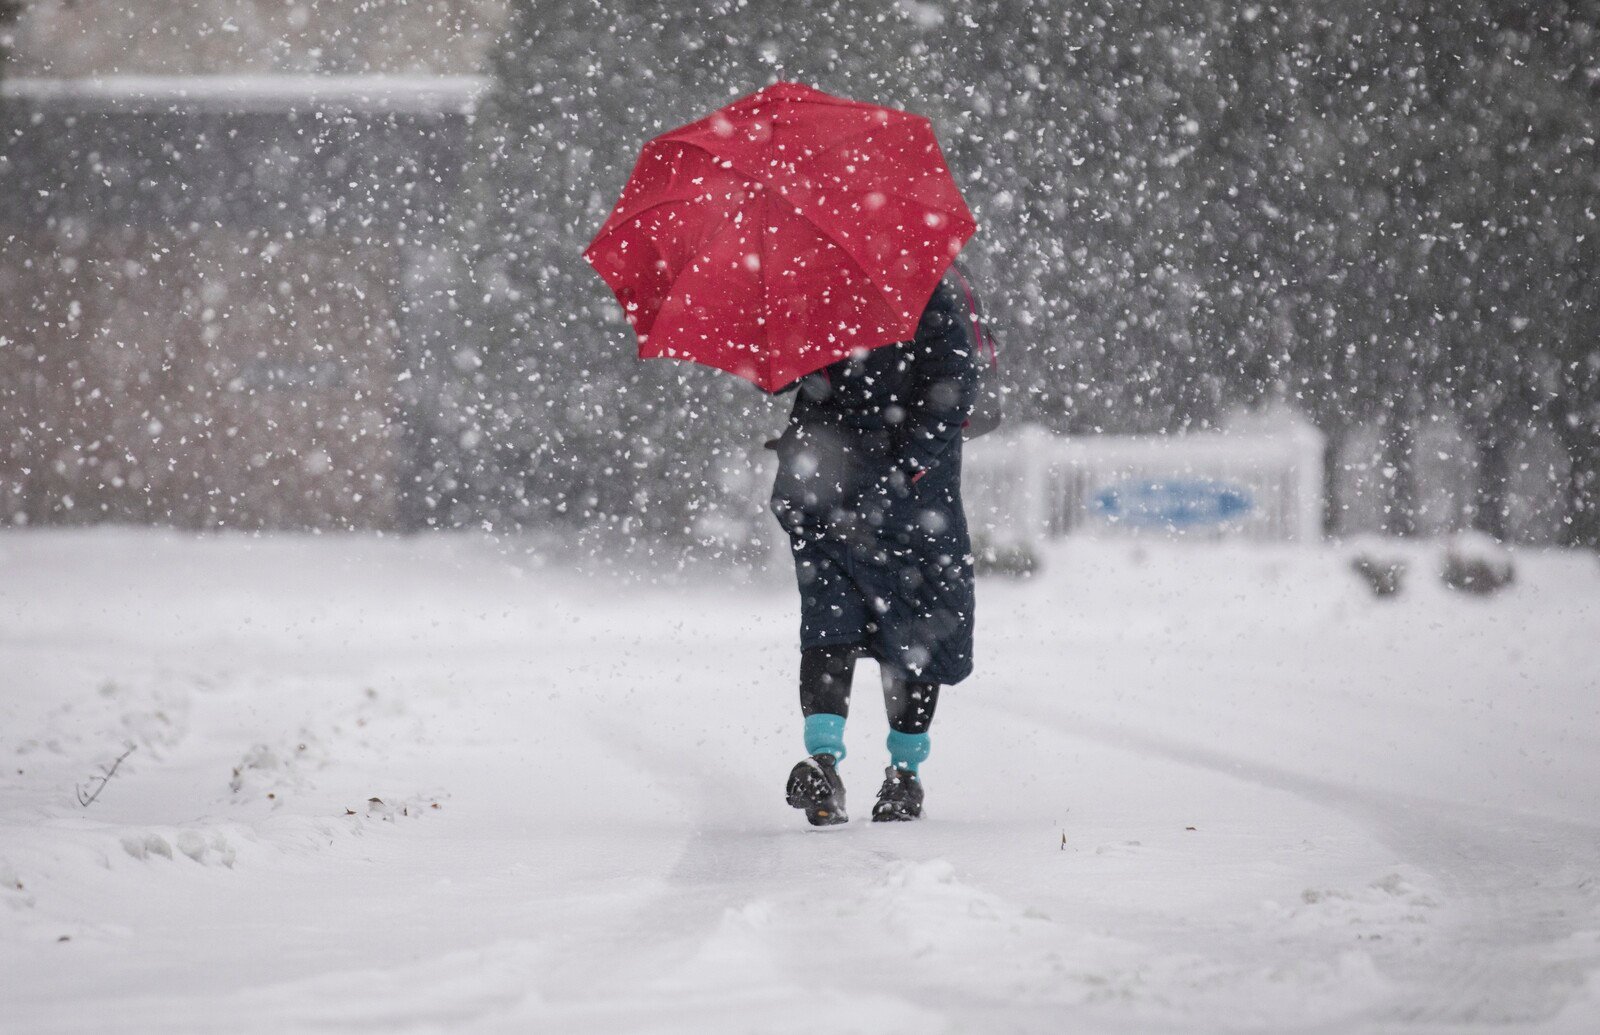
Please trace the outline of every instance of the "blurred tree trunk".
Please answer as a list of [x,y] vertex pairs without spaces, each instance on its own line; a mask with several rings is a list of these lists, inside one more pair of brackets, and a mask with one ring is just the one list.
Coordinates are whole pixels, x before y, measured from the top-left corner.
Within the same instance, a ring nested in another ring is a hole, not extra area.
[[1471,526],[1500,540],[1505,540],[1508,505],[1507,494],[1511,442],[1507,425],[1492,420],[1475,425],[1473,437],[1476,445],[1477,462]]
[[1567,523],[1565,527],[1564,544],[1600,550],[1600,437],[1592,433],[1582,435],[1565,435],[1571,467],[1567,488]]
[[1409,536],[1414,534],[1417,495],[1416,470],[1414,459],[1416,444],[1416,422],[1419,418],[1420,407],[1415,392],[1402,389],[1394,398],[1386,415],[1384,450],[1384,472],[1388,486],[1385,521],[1385,531],[1392,535]]
[[7,65],[11,56],[13,45],[13,28],[21,12],[24,0],[0,0],[0,80],[4,79]]
[[[1551,407],[1556,430],[1567,452],[1570,469],[1565,489],[1566,515],[1563,544],[1600,550],[1600,337],[1595,337],[1595,314],[1586,320],[1576,321],[1589,335],[1579,343],[1569,344],[1567,352],[1573,358],[1563,369],[1562,386]],[[1596,307],[1591,303],[1589,314]]]
[[1323,513],[1322,527],[1325,535],[1338,536],[1346,531],[1345,508],[1346,501],[1343,497],[1342,490],[1344,482],[1340,475],[1349,428],[1342,426],[1323,428],[1325,435],[1322,459]]
[[15,24],[22,10],[23,0],[0,0],[0,76],[4,75],[4,67],[10,56],[12,46],[11,31],[11,26]]

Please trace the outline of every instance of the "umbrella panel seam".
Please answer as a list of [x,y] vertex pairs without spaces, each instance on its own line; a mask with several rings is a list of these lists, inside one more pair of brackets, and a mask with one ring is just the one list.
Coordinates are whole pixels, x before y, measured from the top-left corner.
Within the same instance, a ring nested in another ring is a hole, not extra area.
[[606,239],[616,234],[620,229],[659,208],[675,204],[707,204],[699,195],[691,197],[676,197],[659,199],[616,221],[614,225],[603,229],[585,250],[585,257],[592,253]]
[[[672,284],[656,309],[655,317],[652,321],[652,328],[667,310],[670,303],[679,298],[680,308],[688,303],[680,300],[680,293],[677,289],[682,277],[682,272],[703,263],[709,264],[709,253],[730,230],[737,229],[738,224],[730,220],[725,220],[724,225],[708,236],[700,250],[680,268],[677,275],[673,277]],[[728,345],[736,344],[729,338]],[[763,337],[767,333],[763,324]],[[763,296],[765,295],[763,280]],[[752,341],[751,345],[758,344]],[[765,345],[764,341],[759,344]]]

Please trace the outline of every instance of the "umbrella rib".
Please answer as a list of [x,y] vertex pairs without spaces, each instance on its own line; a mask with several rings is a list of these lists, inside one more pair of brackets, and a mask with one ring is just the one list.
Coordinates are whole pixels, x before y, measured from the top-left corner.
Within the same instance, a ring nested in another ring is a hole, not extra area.
[[[911,202],[926,209],[940,213],[955,219],[963,218],[962,214],[950,210],[941,206],[933,205],[899,191],[890,190],[876,187],[870,189]],[[828,147],[805,161],[806,166],[812,164],[823,155],[878,130],[883,127],[873,127],[857,133],[853,133],[830,143]],[[796,174],[802,172],[802,166],[796,166]],[[860,188],[850,187],[850,192],[858,192]],[[965,218],[971,218],[968,212]],[[932,131],[930,123],[929,130],[931,135]],[[943,155],[941,148],[941,160]]]
[[[728,167],[753,180],[771,185],[766,176],[745,166],[743,162],[719,153],[696,141],[674,137],[672,141],[686,147],[694,148],[719,163],[726,162]],[[962,214],[912,197],[901,192],[875,187],[871,189],[914,203],[930,211],[938,212],[954,219],[971,219],[970,213]],[[851,134],[829,144],[828,148],[807,160],[805,164],[810,164],[826,152],[883,128],[871,127],[860,132]],[[802,166],[796,166],[796,173],[800,172]]]
[[708,261],[707,256],[724,235],[737,226],[732,220],[727,220],[722,227],[709,236],[702,248],[682,267],[679,274],[673,278],[672,285],[657,308],[655,320],[659,320],[674,300],[678,300],[681,293],[678,288],[683,280],[682,270],[688,270],[700,263]]
[[668,205],[681,203],[704,204],[700,195],[689,196],[662,198],[652,202],[618,220],[608,228],[601,231],[585,250],[587,252],[592,251],[599,242],[615,233],[624,226],[635,221],[658,208]]
[[[763,217],[761,226],[757,228],[760,233],[760,282],[762,301],[762,317],[761,324],[762,332],[769,346],[771,341],[771,328],[772,308],[768,277],[768,228],[771,224],[773,204],[770,191],[762,190]],[[767,346],[763,351],[767,369],[767,380],[770,384],[773,379],[773,369],[775,361],[775,350]]]
[[892,312],[897,312],[897,308],[884,287],[877,282],[861,263],[835,236],[786,197],[785,200],[796,215],[802,219],[838,249],[848,263],[870,284],[876,289]]
[[[843,98],[817,91],[815,95],[802,97],[776,96],[768,100],[795,105],[813,104],[822,106],[870,111],[879,110],[878,106],[869,103]],[[714,112],[659,136],[655,140],[671,140],[677,142],[690,143],[674,134],[697,130],[711,123],[718,115],[740,104],[753,100],[758,94],[749,94],[718,112]]]
[[[964,213],[957,213],[941,207],[928,204],[901,192],[876,188],[875,189],[886,195],[902,199],[927,211],[941,214],[954,221],[971,223],[976,233],[976,222],[970,212]],[[804,217],[804,214],[787,195],[784,199]],[[816,225],[815,221],[806,217],[811,224]]]
[[[675,136],[667,138],[675,143],[701,151],[716,162],[722,163],[748,177],[764,183],[769,182],[765,174],[751,169],[744,165],[742,159],[737,161],[732,157],[722,154],[695,140]],[[817,156],[860,138],[882,130],[884,126],[872,126],[830,142],[827,147],[818,151]],[[916,116],[907,115],[907,119],[916,119]],[[813,161],[816,156],[804,160],[808,162]],[[928,131],[932,132],[930,123]],[[798,164],[795,171],[799,171]]]
[[681,138],[673,137],[671,141],[700,151],[717,163],[727,163],[724,168],[733,170],[752,181],[767,185],[768,181],[764,175],[745,166],[742,161],[737,161],[733,158],[719,153],[696,141]]
[[879,106],[848,98],[838,97],[819,90],[813,93],[802,96],[779,95],[776,99],[792,104],[814,104],[838,107],[858,108],[869,110],[879,110]]
[[[866,127],[858,131],[849,133],[844,136],[829,141],[825,147],[821,148],[810,158],[805,159],[806,164],[814,161],[816,157],[826,154],[861,138],[886,130],[890,126],[881,124]],[[919,121],[918,117],[907,115],[900,124]],[[927,126],[930,135],[934,134],[930,122]],[[927,123],[925,119],[920,121]]]
[[933,124],[920,115],[913,115],[908,112],[897,112],[903,117],[888,123],[878,123],[878,125],[864,126],[855,133],[848,133],[827,143],[822,152],[844,146],[876,133],[882,133],[890,127],[891,123],[896,122],[903,126],[909,123],[922,123],[928,127],[928,134],[933,134]]

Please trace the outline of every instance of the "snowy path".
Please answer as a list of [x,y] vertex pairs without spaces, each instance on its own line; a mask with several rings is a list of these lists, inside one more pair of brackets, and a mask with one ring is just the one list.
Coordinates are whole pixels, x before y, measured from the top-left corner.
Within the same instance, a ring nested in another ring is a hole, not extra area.
[[[0,535],[0,1031],[261,1031],[1179,1031],[1600,1030],[1600,568],[1590,556],[1524,555],[1516,588],[1491,602],[1455,598],[1431,583],[1381,607],[1365,599],[1337,553],[1076,545],[1057,552],[1034,583],[980,585],[980,674],[941,703],[925,823],[888,829],[861,822],[879,779],[884,725],[864,666],[845,766],[857,822],[815,833],[781,803],[781,778],[797,755],[790,588],[779,579],[732,587],[688,579],[633,584],[541,568],[478,539],[189,538],[138,531]],[[138,746],[94,806],[79,808],[72,789],[131,743]]]

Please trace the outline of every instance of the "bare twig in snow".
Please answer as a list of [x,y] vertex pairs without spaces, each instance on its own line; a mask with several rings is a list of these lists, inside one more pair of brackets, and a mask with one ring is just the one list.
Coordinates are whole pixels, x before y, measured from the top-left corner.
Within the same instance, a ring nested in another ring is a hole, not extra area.
[[102,766],[100,774],[90,779],[87,784],[79,785],[75,788],[78,802],[82,807],[87,807],[95,801],[115,774],[123,761],[136,750],[137,745],[129,744],[124,752],[115,759],[109,766]]

